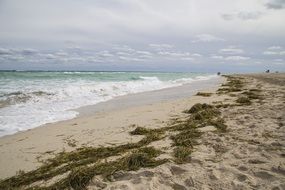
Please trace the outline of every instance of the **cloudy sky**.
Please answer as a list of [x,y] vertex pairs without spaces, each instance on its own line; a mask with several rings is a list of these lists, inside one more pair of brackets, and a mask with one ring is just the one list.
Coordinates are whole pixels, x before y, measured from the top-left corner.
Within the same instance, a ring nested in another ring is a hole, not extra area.
[[285,71],[285,0],[187,0],[20,0],[0,0],[0,69],[37,70],[136,70],[214,72],[218,71],[227,72],[250,72],[263,71],[267,69]]

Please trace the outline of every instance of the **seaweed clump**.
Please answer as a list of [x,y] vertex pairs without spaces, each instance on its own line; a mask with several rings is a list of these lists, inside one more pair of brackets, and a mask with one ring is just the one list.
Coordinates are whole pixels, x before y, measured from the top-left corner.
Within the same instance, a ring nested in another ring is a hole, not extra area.
[[190,118],[189,119],[193,121],[197,127],[204,127],[208,125],[212,125],[216,127],[219,130],[224,132],[226,129],[225,121],[221,118],[221,113],[217,108],[216,106],[211,105],[207,104],[203,104],[197,103],[188,110],[185,111],[185,113],[187,113],[191,114]]
[[241,105],[251,105],[252,104],[251,100],[247,97],[241,96],[243,97],[240,97],[235,101]]
[[181,164],[189,161],[189,155],[190,155],[192,151],[191,148],[183,146],[179,146],[175,148],[174,151],[174,157],[176,158],[175,161],[176,163]]
[[242,89],[244,85],[244,84],[241,79],[241,78],[230,76],[225,75],[226,78],[227,76],[227,83],[222,85],[223,88],[219,88],[218,90],[218,94],[224,94],[234,92],[238,92],[242,91]]
[[[143,139],[136,143],[129,143],[122,145],[110,147],[101,147],[97,148],[91,147],[87,147],[79,148],[71,152],[62,152],[53,158],[47,160],[42,166],[35,170],[26,173],[22,172],[20,174],[4,180],[0,181],[0,189],[56,189],[84,189],[95,175],[102,175],[107,181],[114,172],[122,170],[126,170],[126,171],[139,169],[141,167],[153,167],[164,163],[168,160],[163,159],[159,160],[154,159],[162,153],[162,152],[152,147],[146,147],[148,144],[161,138],[161,136],[153,133],[148,133]],[[44,182],[52,179],[58,176],[64,176],[49,186],[35,186],[29,187],[35,182]],[[106,162],[105,159],[114,157],[115,156],[119,156],[120,158],[113,161]]]
[[198,96],[208,97],[212,96],[213,93],[201,92],[199,92],[195,95]]
[[187,162],[194,146],[198,144],[197,140],[203,133],[198,129],[208,125],[212,125],[216,127],[218,131],[224,132],[226,129],[225,121],[221,118],[221,113],[215,106],[207,104],[195,104],[190,109],[185,111],[187,117],[182,120],[176,120],[168,126],[157,129],[149,129],[139,126],[129,133],[132,135],[140,135],[144,136],[141,140],[135,143],[127,143],[122,145],[107,147],[82,147],[70,152],[61,152],[54,157],[45,161],[42,166],[35,170],[26,173],[22,172],[17,175],[7,179],[0,181],[0,189],[43,189],[41,190],[73,189],[77,190],[85,189],[93,178],[98,175],[102,176],[104,180],[111,180],[114,173],[118,171],[129,171],[147,167],[155,167],[169,161],[168,159],[159,159],[158,156],[164,152],[149,146],[152,142],[160,140],[168,136],[172,141],[174,161],[177,163],[182,163]]
[[192,150],[195,145],[199,145],[197,140],[203,133],[199,129],[199,128],[211,125],[217,128],[217,130],[221,132],[225,132],[227,128],[225,122],[221,117],[221,113],[215,106],[207,104],[202,104],[198,103],[194,105],[188,110],[183,112],[189,114],[188,118],[184,121],[175,126],[174,131],[178,131],[178,133],[170,136],[170,138],[173,142],[174,149],[173,154],[175,158],[175,162],[180,163],[187,162]]

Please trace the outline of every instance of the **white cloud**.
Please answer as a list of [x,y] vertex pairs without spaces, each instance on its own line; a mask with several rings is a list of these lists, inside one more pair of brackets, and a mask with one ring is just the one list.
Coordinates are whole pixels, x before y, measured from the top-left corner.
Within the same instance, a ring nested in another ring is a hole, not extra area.
[[120,59],[124,61],[144,61],[144,59],[142,59],[131,57],[119,56],[119,60]]
[[263,54],[266,55],[278,55],[279,53],[278,52],[270,51],[264,51]]
[[62,52],[56,52],[55,55],[60,57],[64,57],[68,56],[68,53],[64,52],[60,51]]
[[44,58],[49,59],[57,59],[57,56],[56,56],[52,54],[44,54]]
[[130,53],[126,52],[116,52],[117,55],[127,56],[132,55]]
[[173,48],[173,45],[169,44],[149,44],[150,47],[154,49],[159,51]]
[[227,56],[229,57],[225,57],[224,60],[228,60],[235,61],[247,60],[251,58],[247,57],[241,56]]
[[194,57],[202,57],[202,55],[198,53],[195,53],[191,55]]
[[240,61],[249,60],[250,58],[251,57],[237,56],[239,55],[229,56],[213,55],[210,57],[213,59],[215,59],[229,61]]
[[110,53],[111,52],[104,50],[106,51],[102,51],[98,53],[99,56],[106,57],[113,57],[114,55]]
[[234,46],[229,46],[228,48],[220,49],[219,52],[223,54],[243,54],[244,52],[244,50],[239,48],[237,48]]
[[178,57],[190,56],[191,54],[187,52],[182,53],[180,52],[172,52],[162,51],[157,53],[160,55],[166,56],[165,55],[167,56]]
[[136,56],[142,59],[148,59],[153,58],[153,53],[149,52],[150,51],[145,51],[137,50],[136,53],[137,55]]
[[211,58],[214,59],[224,59],[224,57],[220,55],[212,55]]
[[263,52],[264,55],[278,55],[280,56],[285,55],[285,52],[281,46],[270,46],[272,47],[268,47],[266,51]]
[[267,50],[279,50],[283,48],[280,46],[272,46],[267,48],[269,49]]
[[214,36],[210,34],[199,34],[201,35],[197,35],[195,40],[191,41],[194,43],[201,42],[212,42],[225,41],[224,39]]
[[194,58],[198,58],[203,56],[197,53],[193,54],[192,54],[188,52],[175,52],[171,51],[173,52],[165,51],[161,51],[156,53],[162,57],[160,58],[167,59],[175,60],[192,61],[196,59]]
[[145,51],[139,51],[141,50],[135,52],[138,54],[147,55],[151,56],[153,54],[151,52]]

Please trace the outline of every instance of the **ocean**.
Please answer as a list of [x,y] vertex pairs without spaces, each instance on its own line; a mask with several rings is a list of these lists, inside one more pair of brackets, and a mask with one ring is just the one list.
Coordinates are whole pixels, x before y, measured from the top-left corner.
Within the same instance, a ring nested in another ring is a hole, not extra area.
[[148,72],[56,72],[48,72],[22,71],[8,72],[2,71],[0,74],[0,136],[2,136],[37,127],[44,124],[74,118],[78,113],[75,109],[83,106],[92,105],[112,99],[118,96],[162,89],[172,87],[179,86],[201,80],[209,80],[218,76],[210,73],[170,73]]

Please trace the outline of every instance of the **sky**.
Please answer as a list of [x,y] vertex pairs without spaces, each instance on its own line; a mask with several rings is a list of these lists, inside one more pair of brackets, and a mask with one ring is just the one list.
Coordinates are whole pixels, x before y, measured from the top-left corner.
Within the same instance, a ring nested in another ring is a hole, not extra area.
[[285,0],[148,0],[13,0],[0,0],[0,70],[65,70],[148,71],[223,72],[262,72],[267,69],[274,71],[285,71]]

